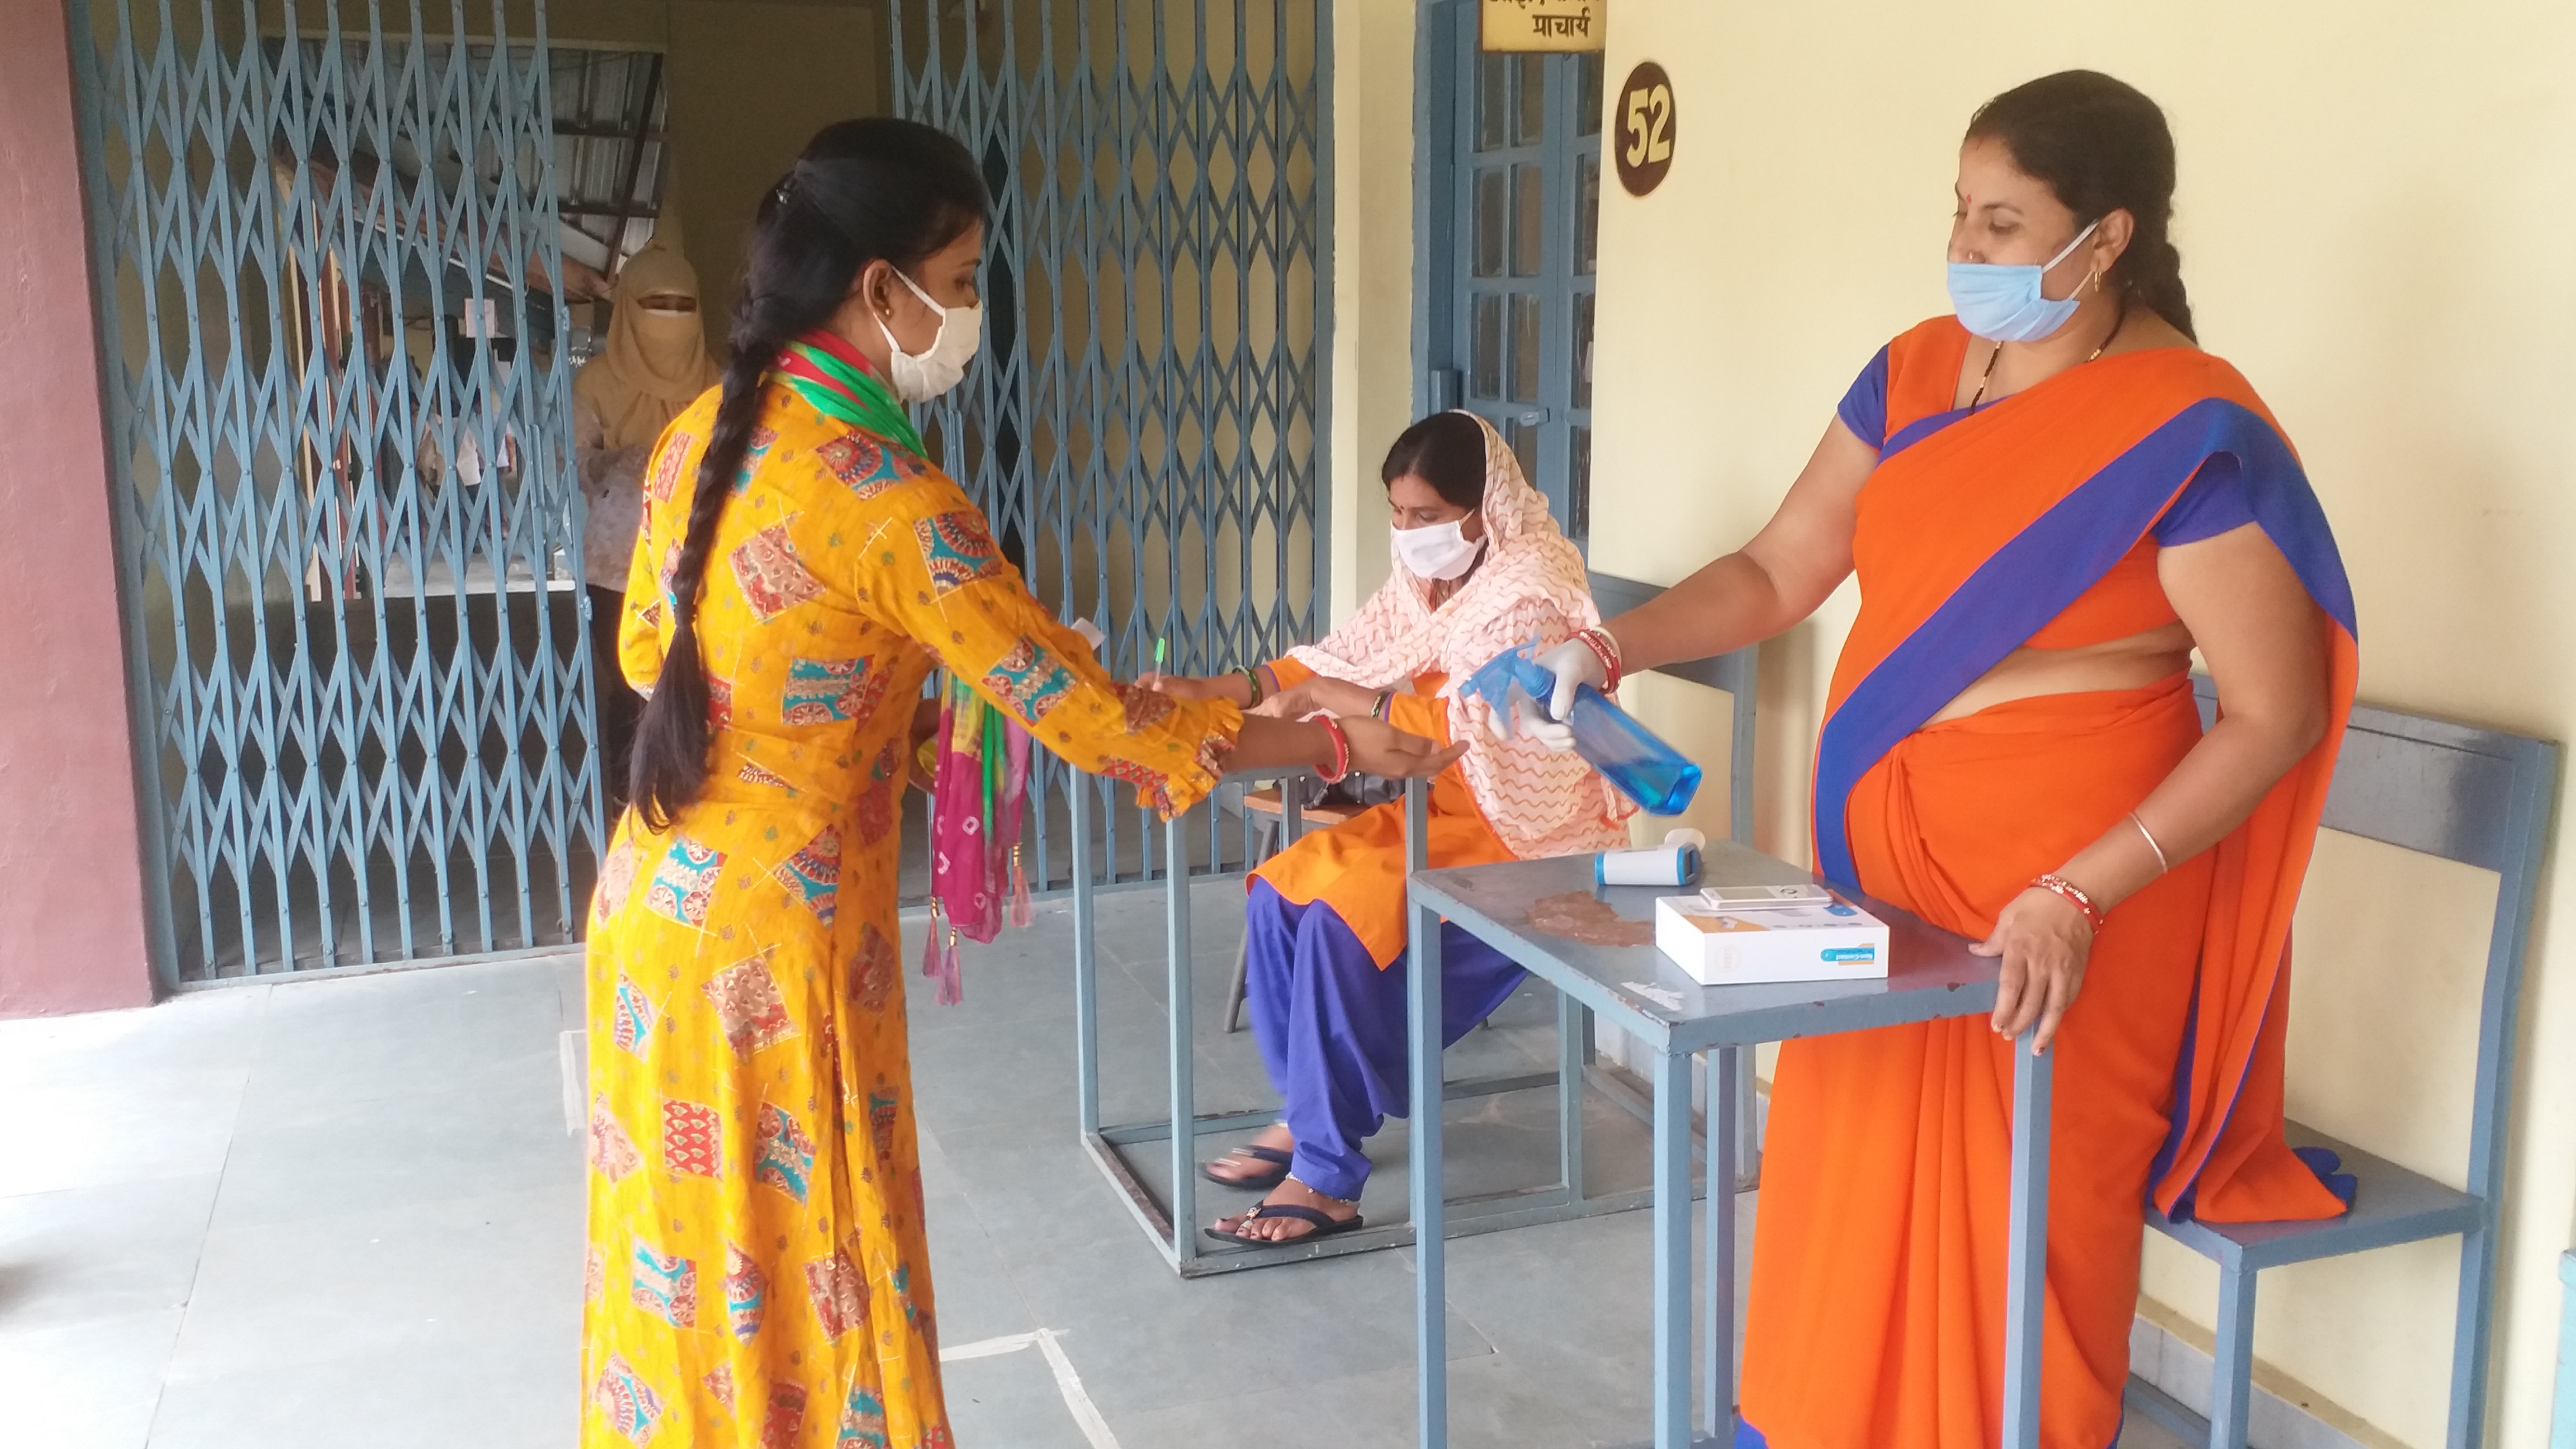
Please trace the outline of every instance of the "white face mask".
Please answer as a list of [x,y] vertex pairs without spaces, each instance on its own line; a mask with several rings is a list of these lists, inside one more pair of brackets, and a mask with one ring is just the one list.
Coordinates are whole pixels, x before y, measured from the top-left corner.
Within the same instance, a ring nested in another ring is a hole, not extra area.
[[890,380],[900,401],[915,405],[937,397],[956,386],[979,347],[982,311],[980,305],[945,309],[912,279],[897,270],[895,274],[924,304],[943,314],[940,328],[929,348],[919,355],[905,353],[880,316],[880,329],[888,343]]
[[1464,518],[1443,523],[1393,531],[1395,551],[1407,570],[1422,579],[1439,581],[1458,578],[1470,570],[1483,546],[1483,539],[1467,539],[1463,533]]

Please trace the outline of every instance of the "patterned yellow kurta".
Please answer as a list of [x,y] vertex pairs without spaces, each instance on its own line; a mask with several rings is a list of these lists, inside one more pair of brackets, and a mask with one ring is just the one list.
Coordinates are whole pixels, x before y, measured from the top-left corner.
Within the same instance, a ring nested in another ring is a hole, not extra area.
[[[908,725],[927,674],[943,661],[1073,764],[1136,784],[1143,802],[1171,812],[1203,796],[1241,718],[1231,705],[1185,704],[1116,684],[1027,591],[955,484],[883,440],[848,429],[773,382],[705,571],[698,627],[716,727],[706,794],[660,833],[629,812],[616,829],[595,901],[588,957],[591,1082],[589,1238],[584,1325],[584,1446],[943,1449],[951,1443],[942,1399],[913,1121],[896,904],[897,828]],[[641,688],[657,679],[669,637],[668,570],[678,550],[718,394],[710,392],[675,419],[653,459],[622,634],[624,671]]]

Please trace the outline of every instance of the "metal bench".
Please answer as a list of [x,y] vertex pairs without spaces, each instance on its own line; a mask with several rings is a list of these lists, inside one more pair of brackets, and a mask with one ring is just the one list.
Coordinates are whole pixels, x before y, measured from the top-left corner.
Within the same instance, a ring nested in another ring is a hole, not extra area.
[[[1244,867],[1247,874],[1301,838],[1305,826],[1328,827],[1343,823],[1360,813],[1357,808],[1332,805],[1302,806],[1280,785],[1255,789],[1246,782],[1227,782],[1218,789],[1218,806],[1239,816],[1247,823],[1249,838]],[[1229,1034],[1242,1031],[1248,980],[1248,934],[1239,946],[1223,1020],[1224,1030]]]
[[[2454,1449],[2481,1445],[2489,1376],[2490,1321],[2523,961],[2559,766],[2555,743],[2360,705],[2354,709],[2323,812],[2323,827],[2493,872],[2500,878],[2485,970],[2465,1190],[2457,1190],[2293,1122],[2289,1141],[2334,1150],[2358,1183],[2351,1212],[2329,1221],[2231,1224],[2170,1221],[2150,1209],[2148,1225],[2217,1263],[2220,1279],[2211,1403],[2206,1417],[2155,1386],[2132,1377],[2126,1394],[2131,1405],[2185,1437],[2221,1449],[2244,1449],[2249,1415],[2256,1276],[2262,1269],[2454,1235],[2462,1238],[2447,1442]],[[2214,685],[2204,676],[2195,682],[2205,722],[2216,717]]]

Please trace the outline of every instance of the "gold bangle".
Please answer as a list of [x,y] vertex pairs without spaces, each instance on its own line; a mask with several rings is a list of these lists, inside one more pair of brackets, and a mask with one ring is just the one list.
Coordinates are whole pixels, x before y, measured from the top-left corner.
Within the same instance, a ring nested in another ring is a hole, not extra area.
[[2165,853],[2156,839],[2134,809],[2127,818],[2149,846],[2158,862],[2160,875],[2169,872],[2170,866]]

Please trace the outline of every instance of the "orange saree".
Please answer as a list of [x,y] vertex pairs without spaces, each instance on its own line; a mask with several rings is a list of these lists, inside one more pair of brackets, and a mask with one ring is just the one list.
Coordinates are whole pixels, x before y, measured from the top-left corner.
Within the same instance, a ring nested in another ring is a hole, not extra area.
[[[1971,414],[1949,407],[1968,337],[1946,316],[1899,337],[1864,376],[1843,416],[1882,457],[1860,497],[1854,550],[1863,604],[1836,669],[1815,768],[1816,868],[1974,939],[1988,935],[2002,906],[2134,808],[2200,739],[2201,720],[2186,676],[2138,689],[2024,699],[1930,726],[1923,722],[2016,647],[2079,647],[2174,621],[2154,571],[2155,550],[2255,522],[2305,581],[2332,638],[2333,727],[2233,834],[2121,904],[2095,942],[2081,992],[2057,1036],[2043,1359],[2042,1442],[2054,1449],[2104,1449],[2117,1438],[2146,1201],[2176,1215],[2230,1221],[2331,1216],[2344,1208],[2322,1164],[2291,1153],[2281,1134],[2288,927],[2352,695],[2356,658],[2350,593],[2326,523],[2294,455],[2248,384],[2223,361],[2183,348],[2127,354],[2085,365]],[[1787,1043],[1775,1074],[1746,1336],[1740,1445],[1788,1449],[1969,1449],[2000,1435],[2012,1047],[1978,1018]]]

